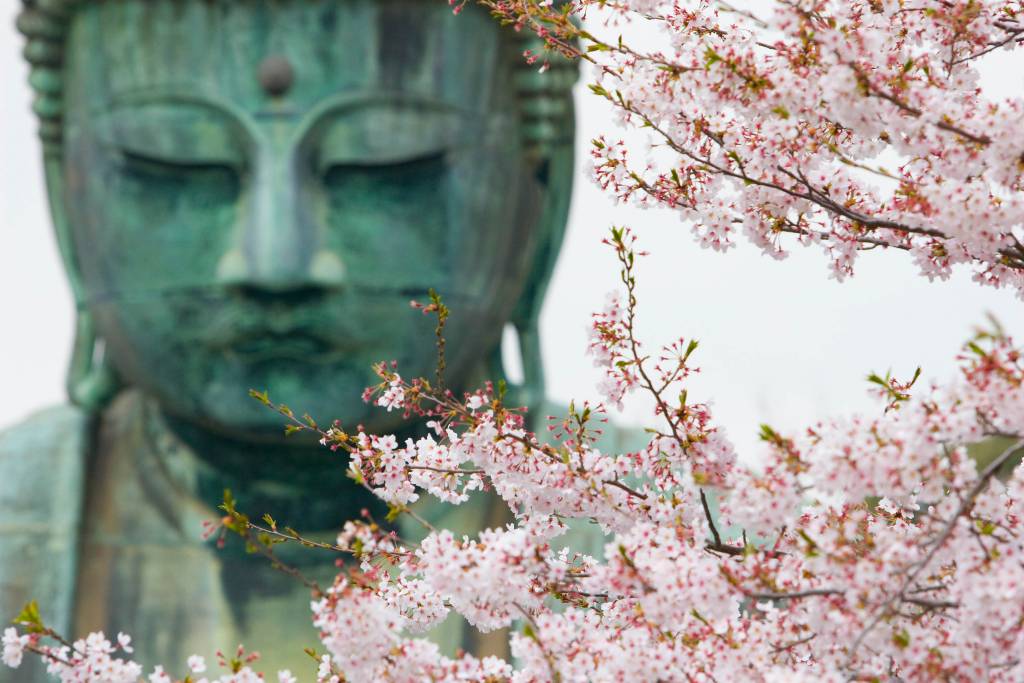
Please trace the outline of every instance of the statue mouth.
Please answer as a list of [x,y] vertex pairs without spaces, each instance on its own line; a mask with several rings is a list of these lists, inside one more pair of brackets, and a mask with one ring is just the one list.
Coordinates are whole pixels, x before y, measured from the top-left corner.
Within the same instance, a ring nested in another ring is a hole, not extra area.
[[347,349],[338,344],[336,340],[329,340],[319,335],[298,331],[289,333],[266,332],[249,334],[223,346],[223,352],[228,356],[247,363],[256,363],[283,360],[327,363],[339,360],[352,353],[352,349]]

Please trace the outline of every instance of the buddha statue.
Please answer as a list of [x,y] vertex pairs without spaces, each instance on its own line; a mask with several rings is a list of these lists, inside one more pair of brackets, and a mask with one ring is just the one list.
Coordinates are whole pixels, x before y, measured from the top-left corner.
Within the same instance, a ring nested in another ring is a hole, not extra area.
[[[67,386],[70,402],[35,415],[0,435],[0,615],[10,618],[30,599],[39,600],[44,620],[61,634],[131,632],[139,663],[184,667],[185,657],[243,644],[261,652],[264,671],[288,668],[304,678],[314,665],[302,648],[316,643],[305,586],[231,544],[222,550],[201,538],[202,521],[215,518],[225,488],[254,516],[267,513],[313,537],[331,538],[344,521],[375,504],[345,476],[345,460],[310,440],[283,436],[281,417],[246,396],[253,387],[321,421],[410,435],[402,416],[367,405],[360,398],[378,360],[396,360],[404,377],[433,376],[436,357],[431,320],[408,305],[436,288],[453,310],[447,328],[447,382],[456,392],[502,376],[501,339],[507,325],[517,331],[524,378],[513,387],[519,403],[539,409],[544,394],[537,327],[540,307],[563,234],[571,189],[574,66],[558,62],[544,75],[521,58],[531,39],[500,26],[475,5],[456,17],[446,3],[424,0],[26,0],[17,25],[25,36],[53,223],[77,308],[77,329]],[[278,552],[308,575],[331,581],[337,555],[285,545]],[[45,680],[40,663],[27,661],[12,680]],[[469,508],[481,527],[489,509]]]

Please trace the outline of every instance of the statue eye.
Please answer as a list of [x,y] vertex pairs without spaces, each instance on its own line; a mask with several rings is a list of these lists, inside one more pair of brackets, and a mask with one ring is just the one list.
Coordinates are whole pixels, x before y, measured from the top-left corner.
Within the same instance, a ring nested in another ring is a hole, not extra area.
[[382,205],[388,205],[394,202],[407,202],[411,196],[422,196],[423,200],[417,203],[421,206],[436,198],[448,174],[448,155],[442,151],[400,160],[363,162],[348,161],[343,163],[332,164],[322,168],[320,176],[324,187],[329,193],[354,194],[372,196]]
[[334,161],[324,160],[318,165],[320,175],[327,178],[346,172],[384,172],[391,171],[396,173],[411,174],[421,171],[427,171],[431,172],[443,170],[447,162],[448,152],[444,150],[436,150],[402,158],[372,159],[349,159]]
[[120,153],[121,160],[126,168],[131,170],[154,174],[180,175],[210,171],[226,172],[235,175],[239,170],[236,165],[226,160],[171,158],[121,148]]
[[305,149],[309,156],[313,172],[322,178],[342,170],[375,170],[408,171],[418,168],[444,168],[453,152],[458,148],[462,117],[453,111],[433,105],[397,101],[381,102],[354,105],[325,114],[311,129],[305,140]]

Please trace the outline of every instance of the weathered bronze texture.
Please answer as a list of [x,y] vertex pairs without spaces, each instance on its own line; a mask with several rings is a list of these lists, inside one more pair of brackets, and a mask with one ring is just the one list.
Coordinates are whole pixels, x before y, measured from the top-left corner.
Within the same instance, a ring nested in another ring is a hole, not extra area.
[[[47,620],[63,633],[132,632],[140,662],[184,665],[185,656],[243,642],[264,653],[266,669],[311,667],[300,646],[315,642],[304,587],[236,547],[219,551],[199,538],[202,519],[214,518],[223,488],[232,488],[242,508],[326,537],[371,501],[344,476],[344,463],[312,441],[284,440],[280,417],[246,397],[252,387],[318,418],[403,433],[402,416],[370,407],[359,398],[375,360],[397,360],[404,376],[433,375],[435,360],[431,321],[408,305],[434,287],[453,309],[448,328],[448,382],[456,390],[502,374],[499,343],[505,324],[519,332],[527,379],[514,389],[525,404],[539,406],[543,393],[536,320],[563,233],[571,186],[573,68],[563,63],[544,76],[522,62],[523,40],[472,6],[456,18],[445,1],[417,0],[29,0],[19,21],[32,71],[53,221],[78,308],[77,334],[68,384],[72,406],[55,408],[0,436],[0,616],[13,615],[23,601],[36,597]],[[288,558],[310,574],[329,580],[335,557],[304,552]],[[480,505],[461,511],[463,526],[480,525],[488,511]],[[35,681],[41,671],[29,663],[14,680]]]

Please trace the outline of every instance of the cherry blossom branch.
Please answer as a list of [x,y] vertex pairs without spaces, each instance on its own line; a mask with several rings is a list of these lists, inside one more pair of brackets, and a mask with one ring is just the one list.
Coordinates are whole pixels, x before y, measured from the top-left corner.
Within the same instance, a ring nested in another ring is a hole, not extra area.
[[928,552],[923,559],[918,562],[899,588],[876,612],[870,622],[865,626],[854,640],[848,658],[852,660],[860,646],[868,635],[883,619],[897,600],[918,604],[919,599],[915,598],[907,599],[906,593],[952,535],[961,517],[969,513],[973,507],[977,498],[985,489],[998,471],[1007,461],[1024,447],[1024,439],[1020,439],[1007,448],[985,468],[953,514],[948,520],[938,535],[931,544]]

